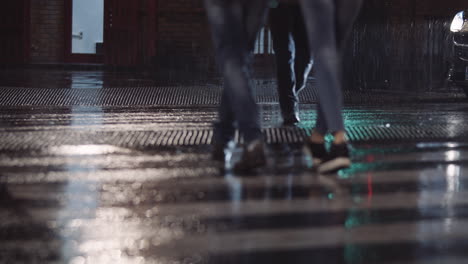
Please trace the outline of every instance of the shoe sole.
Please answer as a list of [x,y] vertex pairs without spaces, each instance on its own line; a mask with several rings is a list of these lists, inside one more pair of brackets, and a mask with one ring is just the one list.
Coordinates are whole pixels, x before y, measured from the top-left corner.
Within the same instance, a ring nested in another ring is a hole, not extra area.
[[337,158],[323,163],[319,166],[317,171],[320,173],[333,173],[338,171],[342,169],[349,168],[351,165],[351,160],[348,158],[341,157],[343,158]]

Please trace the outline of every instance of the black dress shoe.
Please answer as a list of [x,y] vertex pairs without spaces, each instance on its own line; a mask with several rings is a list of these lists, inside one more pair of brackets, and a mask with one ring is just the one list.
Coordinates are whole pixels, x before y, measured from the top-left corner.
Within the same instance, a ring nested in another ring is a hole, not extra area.
[[244,148],[240,161],[235,164],[233,168],[233,172],[239,174],[247,174],[252,172],[256,169],[262,167],[266,164],[266,159],[263,140],[255,140],[246,145]]

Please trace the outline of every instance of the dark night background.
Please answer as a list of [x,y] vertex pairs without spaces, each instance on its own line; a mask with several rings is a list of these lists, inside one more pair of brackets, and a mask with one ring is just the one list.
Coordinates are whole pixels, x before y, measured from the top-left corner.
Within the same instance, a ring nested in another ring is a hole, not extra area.
[[[18,0],[16,1],[5,1],[0,12],[0,63],[9,67],[20,64],[30,65],[76,63],[102,63],[107,66],[134,67],[147,69],[161,78],[169,78],[201,79],[216,75],[210,36],[201,0],[170,0],[105,1],[105,33],[103,51],[100,55],[91,57],[70,55],[70,27],[71,1],[57,0]],[[346,89],[381,89],[415,91],[430,91],[444,89],[443,82],[447,74],[452,51],[449,30],[450,22],[456,12],[463,10],[467,5],[465,0],[365,0],[364,6],[349,43],[346,67]],[[258,75],[272,77],[272,54],[257,54],[256,66]]]

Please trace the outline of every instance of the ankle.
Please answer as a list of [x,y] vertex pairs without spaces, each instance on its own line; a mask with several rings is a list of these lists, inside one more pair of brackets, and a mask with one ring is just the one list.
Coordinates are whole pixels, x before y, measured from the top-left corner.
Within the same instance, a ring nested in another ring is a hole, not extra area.
[[323,144],[325,143],[325,139],[323,135],[317,132],[313,132],[309,139],[311,143],[319,144]]
[[334,133],[333,134],[334,137],[333,144],[337,145],[344,144],[348,143],[347,142],[346,137],[346,135],[344,131],[338,131]]

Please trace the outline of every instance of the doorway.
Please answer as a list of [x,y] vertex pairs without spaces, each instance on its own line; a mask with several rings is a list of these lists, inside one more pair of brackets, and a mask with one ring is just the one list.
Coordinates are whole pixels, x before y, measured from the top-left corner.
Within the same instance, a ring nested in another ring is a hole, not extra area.
[[103,63],[104,43],[104,0],[68,0],[66,5],[67,21],[65,38],[66,48],[65,61],[72,63]]
[[102,63],[113,66],[135,66],[148,64],[156,53],[157,17],[157,0],[66,0],[65,61],[69,63]]

